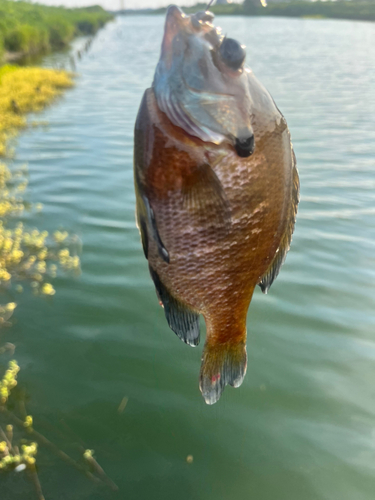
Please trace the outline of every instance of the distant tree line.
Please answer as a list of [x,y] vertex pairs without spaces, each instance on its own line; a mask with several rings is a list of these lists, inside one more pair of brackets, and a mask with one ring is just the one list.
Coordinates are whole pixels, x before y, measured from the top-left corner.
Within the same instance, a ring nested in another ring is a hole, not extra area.
[[242,7],[243,14],[248,15],[266,15],[277,16],[300,17],[321,17],[362,20],[375,21],[375,0],[367,0],[363,1],[359,0],[317,1],[316,2],[306,1],[296,1],[272,3],[272,0],[266,8],[262,7],[257,0],[245,0]]
[[[338,18],[371,21],[375,21],[375,0],[348,0],[326,1],[293,0],[289,1],[280,1],[276,2],[269,0],[267,7],[263,7],[260,0],[244,0],[243,4],[234,3],[225,5],[214,5],[209,8],[215,15],[242,15],[265,16],[306,17]],[[201,10],[205,10],[207,3],[199,3],[193,6],[183,7],[184,12],[189,13],[193,13]],[[165,13],[166,8],[160,8],[147,13],[158,14]]]

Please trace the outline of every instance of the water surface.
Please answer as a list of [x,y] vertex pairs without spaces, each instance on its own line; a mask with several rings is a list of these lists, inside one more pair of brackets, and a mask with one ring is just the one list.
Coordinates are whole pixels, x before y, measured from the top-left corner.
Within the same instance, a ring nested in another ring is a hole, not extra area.
[[[29,217],[27,223],[44,229],[67,228],[79,234],[83,242],[81,278],[60,276],[53,282],[57,292],[52,300],[42,300],[25,292],[15,313],[16,322],[7,338],[17,345],[16,357],[22,368],[19,379],[29,395],[28,407],[37,428],[74,456],[78,456],[77,443],[95,450],[97,459],[120,488],[118,495],[97,487],[50,455],[40,453],[39,472],[46,499],[207,500],[373,500],[375,487],[375,314],[375,190],[374,171],[375,143],[375,24],[344,21],[224,17],[217,19],[224,31],[247,45],[249,65],[269,90],[289,123],[301,177],[301,201],[293,244],[284,267],[267,297],[256,291],[248,316],[248,372],[241,389],[227,388],[219,403],[210,408],[204,404],[197,387],[202,345],[193,350],[178,340],[168,327],[152,286],[135,225],[132,168],[133,127],[142,92],[150,86],[161,43],[163,17],[121,17],[101,30],[90,51],[78,64],[77,86],[41,116],[50,123],[48,130],[34,129],[18,138],[17,163],[30,163],[29,199],[44,204],[43,214]],[[3,479],[2,499],[24,498],[31,487],[20,478]],[[67,55],[47,56],[45,65],[60,63]],[[129,398],[124,412],[117,412],[123,397]],[[193,455],[193,464],[185,462],[188,455]]]

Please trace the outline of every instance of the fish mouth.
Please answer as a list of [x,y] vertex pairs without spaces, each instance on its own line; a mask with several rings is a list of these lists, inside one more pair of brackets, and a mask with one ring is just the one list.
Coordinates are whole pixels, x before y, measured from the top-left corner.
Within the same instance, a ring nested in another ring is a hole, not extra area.
[[175,5],[170,5],[167,10],[165,23],[164,30],[164,35],[162,43],[161,57],[164,59],[169,58],[170,60],[171,56],[172,42],[179,33],[187,28],[189,21],[189,17],[185,15],[179,7]]
[[178,6],[174,5],[170,5],[167,10],[166,14],[165,29],[166,33],[168,31],[174,32],[174,34],[177,34],[178,30],[182,28],[192,28],[191,32],[200,31],[203,27],[207,30],[215,29],[212,23],[214,16],[213,12],[207,11],[200,11],[194,14],[190,15],[186,15]]
[[171,58],[172,46],[172,42],[175,41],[179,34],[183,33],[188,34],[195,34],[202,33],[207,40],[214,46],[219,46],[224,37],[221,34],[220,28],[216,28],[212,23],[215,15],[209,11],[200,11],[191,15],[186,15],[177,5],[170,5],[167,10],[164,31],[164,35],[162,44],[161,57],[165,60]]
[[159,109],[166,114],[173,124],[181,128],[187,133],[208,143],[219,144],[226,142],[232,145],[239,157],[248,157],[254,152],[254,138],[251,123],[251,98],[248,86],[247,73],[244,67],[246,53],[245,47],[235,40],[222,36],[220,28],[213,25],[214,15],[208,11],[202,11],[187,16],[179,7],[172,5],[167,10],[160,58],[154,76],[153,86]]

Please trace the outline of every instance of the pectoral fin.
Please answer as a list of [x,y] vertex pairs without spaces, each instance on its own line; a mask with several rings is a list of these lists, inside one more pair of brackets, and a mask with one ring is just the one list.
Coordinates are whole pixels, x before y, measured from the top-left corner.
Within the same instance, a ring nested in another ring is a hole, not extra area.
[[151,206],[147,197],[144,195],[142,196],[146,210],[150,231],[153,238],[156,241],[159,255],[166,263],[170,262],[169,254],[162,241],[157,227],[155,216],[154,212]]
[[182,188],[182,193],[184,205],[187,209],[193,211],[198,216],[202,215],[223,227],[228,228],[231,220],[230,207],[225,192],[221,183],[215,172],[209,164],[203,164],[193,169],[184,176]]
[[148,259],[148,239],[147,226],[145,218],[143,216],[139,216],[138,220],[139,226],[139,230],[140,232],[142,245],[145,257]]
[[199,315],[175,298],[168,290],[161,281],[156,271],[149,265],[150,274],[154,282],[158,297],[163,305],[166,318],[170,328],[176,333],[178,337],[186,343],[192,346],[198,346],[200,338],[199,323]]

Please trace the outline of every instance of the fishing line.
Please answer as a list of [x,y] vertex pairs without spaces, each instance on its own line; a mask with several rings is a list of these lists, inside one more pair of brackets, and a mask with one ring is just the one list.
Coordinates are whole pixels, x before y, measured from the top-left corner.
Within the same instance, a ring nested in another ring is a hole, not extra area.
[[212,4],[213,4],[214,0],[210,0],[210,1],[207,6],[205,10],[205,11],[209,11],[208,10]]

